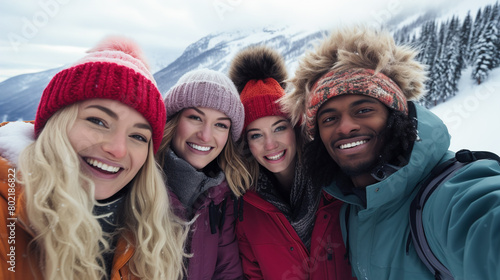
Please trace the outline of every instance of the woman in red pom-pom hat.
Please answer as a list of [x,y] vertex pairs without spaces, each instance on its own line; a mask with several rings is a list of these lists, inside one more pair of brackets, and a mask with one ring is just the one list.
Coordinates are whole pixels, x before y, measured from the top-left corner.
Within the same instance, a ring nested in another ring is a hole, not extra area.
[[[57,73],[43,92],[33,125],[22,122],[8,123],[0,129],[0,155],[0,210],[3,215],[0,223],[1,251],[0,273],[3,279],[181,279],[183,274],[183,247],[187,232],[184,224],[171,212],[169,198],[160,170],[156,167],[154,155],[161,142],[166,115],[162,97],[137,45],[129,39],[110,36],[74,65]],[[31,143],[18,155],[14,150],[27,138]]]
[[253,187],[243,197],[240,216],[236,229],[244,274],[247,279],[350,279],[350,266],[343,256],[345,252],[338,218],[341,202],[323,194],[319,188],[315,188],[306,172],[300,155],[306,138],[298,125],[294,125],[291,117],[282,110],[279,101],[285,94],[284,84],[287,77],[287,73],[283,58],[275,51],[262,45],[246,49],[237,54],[231,65],[229,74],[240,92],[240,97],[245,109],[245,118],[242,145],[247,154],[247,165],[253,178]]

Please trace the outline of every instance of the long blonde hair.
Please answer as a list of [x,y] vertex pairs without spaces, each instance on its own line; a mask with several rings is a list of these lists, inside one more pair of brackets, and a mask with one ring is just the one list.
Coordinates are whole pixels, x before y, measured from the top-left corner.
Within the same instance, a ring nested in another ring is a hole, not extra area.
[[[97,217],[91,213],[97,202],[94,198],[94,185],[92,180],[81,172],[79,158],[69,142],[67,131],[75,122],[78,112],[77,103],[60,110],[51,117],[35,142],[30,145],[22,152],[19,162],[19,170],[25,190],[27,222],[36,235],[29,247],[40,262],[34,265],[40,266],[44,279],[96,279],[109,278],[104,267],[102,253],[110,248],[99,223]],[[184,271],[182,260],[185,255],[183,248],[187,234],[187,230],[182,222],[172,213],[166,188],[159,169],[154,160],[152,144],[150,144],[148,158],[131,183],[124,207],[124,228],[119,229],[119,234],[130,237],[128,241],[136,248],[129,265],[131,272],[140,279],[181,279]]]
[[[239,197],[244,194],[251,184],[251,177],[243,161],[243,157],[231,136],[231,130],[230,130],[227,142],[220,154],[215,160],[225,175],[228,184],[231,190],[236,197]],[[175,132],[179,122],[182,111],[181,110],[168,120],[165,127],[162,141],[157,154],[157,161],[163,169],[164,167],[164,160],[166,152],[170,149],[170,144],[175,136]]]

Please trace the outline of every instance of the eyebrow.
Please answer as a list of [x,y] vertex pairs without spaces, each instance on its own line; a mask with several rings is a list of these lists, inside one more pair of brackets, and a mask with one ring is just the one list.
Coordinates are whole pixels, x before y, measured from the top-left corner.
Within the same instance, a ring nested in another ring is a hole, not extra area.
[[[106,107],[98,105],[90,105],[86,107],[85,108],[85,109],[92,108],[94,108],[102,111],[108,115],[112,118],[116,120],[120,119],[119,118],[117,114],[110,109]],[[134,127],[142,129],[146,129],[152,131],[152,129],[150,125],[145,123],[137,123],[133,125],[135,126]]]
[[[372,98],[364,98],[366,99],[361,99],[349,104],[349,107],[353,107],[364,104],[364,103],[377,104],[378,101]],[[319,117],[324,114],[333,112],[337,112],[338,110],[334,108],[329,108],[322,110],[318,113],[318,117]]]
[[[190,107],[190,109],[192,109],[196,111],[200,114],[204,116],[206,116],[206,114],[202,111],[199,109],[195,107]],[[231,118],[227,117],[219,117],[221,118],[217,118],[217,120],[229,120],[232,124]]]
[[287,122],[287,120],[283,119],[281,119],[272,124],[272,126],[275,126],[282,122]]
[[[287,120],[283,119],[281,119],[277,121],[270,126],[273,127],[281,123],[282,122],[287,122]],[[252,128],[254,129],[249,129],[247,132],[247,133],[253,131],[258,131],[261,129],[257,128]]]
[[100,110],[107,114],[108,115],[112,118],[116,120],[118,120],[118,115],[114,112],[108,108],[104,107],[105,106],[95,105],[90,105],[85,108],[86,109],[91,108],[95,108]]

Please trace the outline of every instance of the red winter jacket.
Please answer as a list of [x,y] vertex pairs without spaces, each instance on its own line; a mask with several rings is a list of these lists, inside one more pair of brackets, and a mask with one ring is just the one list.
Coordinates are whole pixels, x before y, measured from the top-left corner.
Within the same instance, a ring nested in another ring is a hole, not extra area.
[[346,251],[342,238],[339,220],[339,212],[342,202],[322,192],[322,197],[316,215],[315,225],[312,233],[311,248],[309,252],[283,213],[270,203],[266,201],[253,191],[248,191],[243,197],[244,202],[242,206],[243,218],[238,219],[236,229],[240,253],[244,274],[247,279],[270,279],[274,280],[316,279],[320,280],[331,279],[355,279],[351,273],[351,268],[344,256]]

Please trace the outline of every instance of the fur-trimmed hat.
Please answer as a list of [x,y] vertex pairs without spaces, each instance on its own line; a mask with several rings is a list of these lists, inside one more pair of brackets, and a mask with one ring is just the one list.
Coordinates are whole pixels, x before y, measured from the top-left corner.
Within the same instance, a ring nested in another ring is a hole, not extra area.
[[137,44],[129,38],[112,36],[104,39],[94,48],[88,51],[89,54],[70,67],[59,72],[55,75],[44,90],[39,103],[35,119],[35,134],[38,136],[51,116],[60,109],[76,102],[97,98],[116,100],[137,110],[151,124],[154,151],[157,151],[161,142],[166,119],[165,107],[160,93],[146,63],[142,52]]
[[364,94],[377,99],[390,108],[407,113],[406,101],[410,99],[417,99],[424,93],[425,67],[414,59],[417,52],[409,47],[396,45],[392,36],[386,31],[380,31],[363,27],[355,27],[335,31],[318,46],[314,52],[308,52],[301,61],[293,79],[294,91],[286,96],[282,101],[283,108],[293,116],[292,122],[297,122],[301,117],[305,117],[308,134],[314,136],[316,124],[316,114],[319,108],[330,98],[344,94]]
[[245,110],[245,119],[243,128],[243,132],[250,123],[260,118],[268,116],[282,116],[288,118],[288,115],[282,111],[280,105],[277,101],[285,95],[284,82],[287,78],[287,72],[284,60],[275,50],[265,46],[255,46],[246,49],[238,53],[232,61],[229,71],[229,76],[235,84],[240,94],[240,98]]

